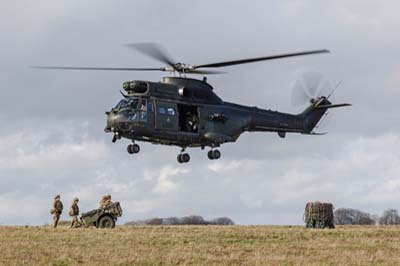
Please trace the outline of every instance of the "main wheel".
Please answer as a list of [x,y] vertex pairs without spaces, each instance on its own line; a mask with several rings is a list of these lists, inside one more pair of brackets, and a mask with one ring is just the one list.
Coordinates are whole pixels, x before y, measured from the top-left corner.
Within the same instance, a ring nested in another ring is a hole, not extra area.
[[97,227],[102,228],[113,228],[115,227],[115,223],[114,219],[110,216],[106,215],[107,216],[103,216],[99,221],[99,226]]
[[214,158],[213,154],[213,150],[210,150],[207,154],[207,155],[210,160],[213,160]]
[[127,146],[127,150],[129,154],[134,154],[139,152],[140,150],[140,146],[137,144],[130,144]]
[[183,161],[182,154],[180,154],[177,156],[177,160],[179,163],[183,163]]
[[214,159],[218,159],[222,156],[221,155],[220,151],[216,149],[217,150],[213,150],[212,154],[213,152],[213,157]]
[[187,153],[185,153],[181,155],[182,160],[184,163],[188,163],[190,160],[190,155]]
[[139,153],[140,149],[140,146],[137,144],[133,144],[133,152],[135,153]]
[[135,153],[134,150],[134,145],[133,144],[129,144],[127,147],[127,152],[130,154],[134,154]]

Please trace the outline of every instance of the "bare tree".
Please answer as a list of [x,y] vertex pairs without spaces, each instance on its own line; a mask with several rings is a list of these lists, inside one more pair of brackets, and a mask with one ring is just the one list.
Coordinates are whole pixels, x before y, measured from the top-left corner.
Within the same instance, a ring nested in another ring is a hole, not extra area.
[[195,215],[191,215],[191,216],[182,217],[180,220],[181,224],[188,225],[205,225],[209,223],[203,219],[203,217]]
[[334,211],[334,223],[338,225],[374,225],[375,223],[376,222],[372,219],[370,214],[361,211],[356,209],[346,208],[340,208]]
[[375,223],[375,225],[379,225],[380,218],[379,215],[375,214],[373,214],[372,216],[371,214],[371,219],[373,219]]
[[220,218],[216,218],[210,221],[209,223],[213,225],[234,225],[233,219],[232,221],[230,218],[226,217],[218,217]]
[[170,217],[168,218],[163,218],[163,220],[162,224],[165,225],[180,225],[181,223],[180,219],[176,217]]
[[202,216],[194,215],[190,215],[192,216],[188,216],[177,218],[179,217],[157,218],[153,218],[145,220],[130,221],[130,222],[125,223],[125,225],[210,225],[208,224],[215,225],[234,225],[234,223],[230,218],[226,217],[221,217],[214,219],[210,221],[205,220]]
[[398,211],[394,209],[387,209],[389,210],[385,210],[382,216],[379,221],[380,224],[383,225],[396,225],[400,224],[400,217]]
[[144,224],[151,225],[162,225],[163,221],[163,219],[161,218],[151,218],[153,219],[146,220],[146,223]]

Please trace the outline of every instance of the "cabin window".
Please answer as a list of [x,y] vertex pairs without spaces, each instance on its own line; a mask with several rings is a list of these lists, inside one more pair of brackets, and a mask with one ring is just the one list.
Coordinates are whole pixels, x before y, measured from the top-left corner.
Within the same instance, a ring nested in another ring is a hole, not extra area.
[[168,108],[167,111],[168,115],[174,116],[175,114],[175,110],[172,108]]
[[159,113],[162,114],[166,114],[166,109],[163,107],[159,107],[158,110]]
[[161,105],[158,109],[158,111],[159,113],[164,115],[175,116],[175,109],[170,107],[166,108],[168,107],[163,107]]

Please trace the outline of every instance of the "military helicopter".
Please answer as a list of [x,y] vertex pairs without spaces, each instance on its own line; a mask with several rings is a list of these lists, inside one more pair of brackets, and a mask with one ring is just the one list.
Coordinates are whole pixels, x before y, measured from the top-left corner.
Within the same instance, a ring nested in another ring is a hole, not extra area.
[[190,74],[218,74],[223,72],[214,71],[209,69],[276,59],[325,53],[329,50],[316,50],[229,61],[198,65],[190,65],[174,61],[159,45],[152,43],[128,44],[128,46],[168,65],[160,68],[126,68],[92,67],[40,66],[34,67],[45,69],[80,70],[131,71],[153,71],[172,72],[174,76],[164,77],[160,82],[144,81],[137,80],[124,82],[123,87],[125,93],[121,92],[123,97],[115,107],[106,112],[107,118],[105,132],[113,134],[112,142],[125,138],[131,141],[127,148],[129,154],[139,153],[140,147],[135,141],[150,142],[156,144],[173,145],[181,147],[181,151],[177,158],[178,163],[186,163],[190,161],[190,155],[184,151],[189,147],[210,148],[207,155],[210,160],[216,160],[222,156],[218,149],[222,144],[236,141],[242,133],[247,131],[276,132],[280,138],[285,138],[286,133],[296,133],[316,135],[320,134],[313,131],[319,122],[330,108],[350,106],[348,103],[332,104],[329,99],[333,92],[326,93],[326,87],[330,89],[319,75],[313,75],[305,79],[303,83],[297,83],[294,93],[298,99],[302,99],[308,102],[307,108],[299,114],[291,114],[251,107],[223,101],[214,91],[213,87],[208,83],[206,76],[201,80],[186,77]]

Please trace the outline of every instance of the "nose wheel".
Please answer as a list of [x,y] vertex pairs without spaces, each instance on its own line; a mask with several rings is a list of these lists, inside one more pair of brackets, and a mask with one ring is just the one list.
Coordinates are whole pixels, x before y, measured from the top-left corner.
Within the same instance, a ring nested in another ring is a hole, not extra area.
[[127,152],[130,154],[134,154],[139,153],[140,149],[140,146],[137,144],[129,144],[127,147]]
[[220,151],[217,149],[213,150],[210,150],[207,155],[210,160],[218,159],[222,156],[221,155]]

